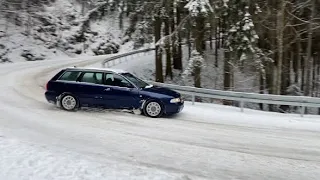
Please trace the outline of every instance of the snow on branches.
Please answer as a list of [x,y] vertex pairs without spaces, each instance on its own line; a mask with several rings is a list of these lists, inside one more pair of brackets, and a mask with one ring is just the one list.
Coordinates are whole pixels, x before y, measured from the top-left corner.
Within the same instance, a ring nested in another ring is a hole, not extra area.
[[219,10],[226,20],[227,29],[228,29],[224,35],[226,40],[225,45],[228,51],[232,53],[237,61],[238,62],[242,63],[247,60],[253,61],[254,66],[261,71],[263,71],[264,67],[263,63],[270,60],[262,49],[261,50],[258,46],[259,37],[256,31],[250,12],[257,14],[261,11],[258,5],[252,6],[245,0],[236,1],[238,0],[221,0],[221,4]]
[[201,68],[203,65],[204,59],[203,57],[198,51],[194,50],[191,52],[191,56],[190,58],[187,66],[184,72],[183,73],[183,78],[185,78],[185,77],[190,75],[194,73],[194,70],[197,68]]
[[245,6],[246,12],[242,12],[241,14],[243,14],[243,18],[238,20],[235,24],[230,24],[231,28],[227,34],[227,39],[226,44],[230,51],[236,51],[241,53],[240,56],[240,60],[244,60],[244,57],[245,59],[247,53],[255,54],[256,52],[256,44],[259,38],[254,28],[254,25],[250,14],[248,10],[249,6]]
[[196,17],[200,15],[202,15],[207,16],[208,14],[213,12],[213,9],[209,2],[209,0],[188,0],[188,2],[185,6],[186,10],[187,8],[188,10],[191,15],[191,16]]

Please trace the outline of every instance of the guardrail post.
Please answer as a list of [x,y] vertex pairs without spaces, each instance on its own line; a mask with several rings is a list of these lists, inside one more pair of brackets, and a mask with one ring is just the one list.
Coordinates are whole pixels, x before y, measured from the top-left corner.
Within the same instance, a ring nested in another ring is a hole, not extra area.
[[302,118],[305,113],[305,106],[302,106],[301,109],[300,115]]
[[196,95],[192,94],[192,105],[196,104],[195,103],[195,96]]
[[244,112],[244,101],[240,101],[240,106],[241,112]]

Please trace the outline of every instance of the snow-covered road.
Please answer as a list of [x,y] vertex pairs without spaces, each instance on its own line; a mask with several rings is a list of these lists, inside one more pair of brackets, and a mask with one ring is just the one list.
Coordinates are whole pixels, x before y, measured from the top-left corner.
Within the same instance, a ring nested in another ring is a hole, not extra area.
[[[82,60],[47,61],[6,64],[0,66],[0,158],[0,179],[12,180],[29,179],[35,180],[60,179],[72,180],[77,179],[161,179],[165,180],[192,179],[238,180],[242,179],[259,180],[266,179],[285,180],[310,180],[320,178],[320,116],[309,116],[301,118],[297,115],[290,115],[266,113],[250,110],[242,113],[236,108],[207,104],[197,104],[193,106],[188,102],[182,113],[172,118],[151,119],[143,116],[120,112],[86,110],[75,112],[65,112],[47,103],[43,95],[45,82],[62,67],[74,65],[83,66],[99,62],[105,57],[96,57],[90,61]],[[147,58],[151,58],[146,56],[127,64],[118,65],[117,68],[130,67],[130,63],[141,63]]]

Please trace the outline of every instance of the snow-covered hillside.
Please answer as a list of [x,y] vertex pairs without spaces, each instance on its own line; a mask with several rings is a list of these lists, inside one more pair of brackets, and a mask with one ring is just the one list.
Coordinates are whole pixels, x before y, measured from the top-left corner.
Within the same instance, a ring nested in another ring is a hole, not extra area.
[[[27,15],[20,12],[10,14],[8,11],[0,12],[0,60],[5,61],[13,61],[11,62],[30,60],[28,61],[49,59],[53,58],[70,56],[74,57],[86,55],[98,55],[115,53],[120,50],[122,43],[122,31],[119,27],[119,22],[117,13],[113,12],[108,12],[100,19],[89,21],[89,28],[85,28],[85,33],[81,33],[84,24],[90,12],[90,8],[82,15],[81,13],[82,9],[81,5],[75,0],[56,0],[54,3],[45,5],[41,8],[37,8],[29,14],[30,20],[21,19]],[[124,30],[126,27],[126,21],[124,21]],[[10,8],[14,11],[14,6]],[[14,15],[17,17],[12,17]]]

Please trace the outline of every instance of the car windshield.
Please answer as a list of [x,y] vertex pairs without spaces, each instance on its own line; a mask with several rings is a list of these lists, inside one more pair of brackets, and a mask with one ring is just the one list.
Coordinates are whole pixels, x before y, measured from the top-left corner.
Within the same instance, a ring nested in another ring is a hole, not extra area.
[[151,85],[138,78],[133,75],[129,73],[121,73],[121,75],[128,79],[138,87],[141,88],[146,88],[150,86],[151,86]]

